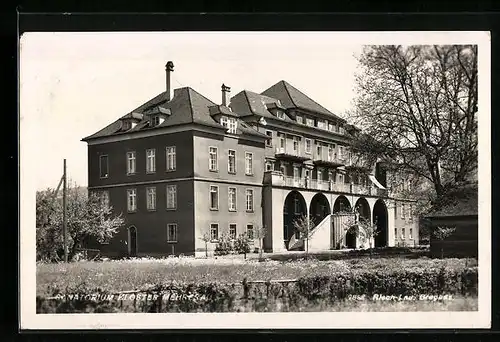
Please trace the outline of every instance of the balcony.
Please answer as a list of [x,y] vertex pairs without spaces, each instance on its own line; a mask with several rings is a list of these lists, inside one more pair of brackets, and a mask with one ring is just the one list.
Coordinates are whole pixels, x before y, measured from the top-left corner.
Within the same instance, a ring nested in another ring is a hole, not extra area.
[[387,197],[387,190],[378,188],[374,186],[356,184],[340,183],[331,181],[312,179],[306,180],[305,178],[301,178],[289,176],[284,176],[280,171],[268,171],[264,173],[264,184],[267,185],[292,187],[302,189],[307,189],[323,191],[328,191],[359,195],[366,195],[382,197]]
[[313,159],[313,163],[318,166],[339,167],[345,165],[345,158],[344,158],[340,156],[335,152],[327,151],[322,151],[319,155],[316,151],[315,155]]
[[275,158],[280,159],[285,159],[296,162],[303,162],[307,160],[311,159],[309,155],[308,157],[305,153],[301,153],[301,149],[299,148],[295,148],[294,150],[293,146],[286,146],[285,148],[281,148],[277,147],[275,151]]

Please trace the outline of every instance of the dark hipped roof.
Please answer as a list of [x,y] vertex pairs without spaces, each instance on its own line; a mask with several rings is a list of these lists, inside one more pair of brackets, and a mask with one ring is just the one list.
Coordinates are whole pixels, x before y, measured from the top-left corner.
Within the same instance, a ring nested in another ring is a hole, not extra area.
[[446,202],[433,208],[429,214],[425,216],[430,218],[435,217],[467,216],[473,216],[478,215],[478,192],[477,185],[462,188],[449,194],[446,198]]
[[[278,99],[272,98],[268,96],[260,94],[247,90],[243,90],[231,98],[231,102],[230,106],[234,112],[238,112],[241,117],[256,115],[266,118],[270,118],[277,119],[268,109],[268,105],[276,104],[279,108]],[[294,122],[289,117],[285,115],[284,122]]]
[[328,110],[287,82],[282,80],[261,93],[262,94],[280,100],[283,105],[288,108],[296,108],[327,115],[338,120],[345,121]]
[[[155,129],[159,127],[167,127],[195,123],[211,127],[223,129],[221,125],[211,117],[209,108],[217,105],[196,91],[189,87],[175,89],[174,96],[171,101],[167,101],[167,97],[165,92],[160,94],[99,131],[83,139],[84,141],[106,136],[117,134],[133,132],[148,129]],[[164,122],[158,126],[150,128],[146,116],[133,128],[127,131],[121,131],[122,125],[122,119],[131,117],[138,118],[142,114],[156,112],[156,106],[159,112],[169,112],[172,114],[166,116]],[[263,137],[263,135],[252,128],[248,127],[244,127],[242,131],[247,134]]]

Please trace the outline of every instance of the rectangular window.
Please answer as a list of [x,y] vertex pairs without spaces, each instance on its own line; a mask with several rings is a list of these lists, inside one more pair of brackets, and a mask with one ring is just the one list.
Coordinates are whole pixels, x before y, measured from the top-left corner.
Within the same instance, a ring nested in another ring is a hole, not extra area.
[[228,132],[232,134],[236,134],[237,132],[237,120],[234,118],[229,118],[229,127]]
[[278,110],[277,113],[277,117],[281,119],[285,119],[285,114],[282,110]]
[[146,193],[147,191],[147,209],[150,210],[156,210],[156,187],[148,187]]
[[397,228],[395,228],[394,230],[394,234],[396,241],[397,239]]
[[296,214],[300,214],[300,202],[298,198],[295,198],[294,201],[294,213]]
[[246,211],[249,212],[253,212],[254,208],[253,201],[254,203],[254,196],[253,189],[246,189]]
[[317,153],[317,158],[321,158],[322,152],[322,148],[321,143],[318,143],[317,148],[316,155]]
[[218,186],[210,186],[210,209],[213,210],[218,210],[219,204],[219,200],[218,193],[219,195],[219,190]]
[[318,128],[322,129],[326,129],[326,125],[325,121],[321,120],[318,120]]
[[236,239],[236,232],[237,234],[236,224],[229,224],[229,235],[230,239]]
[[306,125],[309,126],[314,127],[314,120],[311,118],[306,118]]
[[279,145],[282,150],[285,148],[285,138],[282,134],[279,138],[280,145]]
[[147,149],[146,152],[146,172],[149,173],[154,173],[156,170],[155,149]]
[[236,211],[236,188],[232,187],[229,187],[228,190],[228,207],[229,211]]
[[100,178],[108,178],[109,172],[108,167],[109,169],[108,160],[108,155],[101,155],[99,159],[100,174]]
[[266,162],[266,171],[272,171],[272,163],[270,162]]
[[335,130],[334,125],[332,122],[329,122],[328,125],[328,130],[332,132]]
[[306,137],[305,142],[305,153],[309,153],[310,154],[312,150],[312,143],[311,139],[307,139]]
[[176,147],[174,146],[170,146],[172,147],[166,147],[166,170],[168,171],[172,171],[176,170]]
[[248,239],[253,240],[254,238],[254,228],[253,224],[247,224],[247,235]]
[[295,166],[293,168],[293,176],[295,179],[299,179],[300,177],[300,171],[299,167]]
[[127,208],[128,212],[135,212],[137,209],[136,193],[136,189],[128,189],[127,192]]
[[217,241],[219,236],[218,224],[216,223],[212,223],[210,226],[210,237],[211,241]]
[[152,126],[158,126],[160,123],[160,116],[156,115],[152,117]]
[[401,239],[404,240],[405,240],[405,228],[402,228],[402,232]]
[[401,206],[401,218],[404,219],[405,217],[405,212],[406,208],[405,207],[405,203],[402,203]]
[[410,203],[408,210],[408,217],[411,221],[413,218],[413,207]]
[[166,208],[169,209],[176,209],[177,205],[177,186],[175,185],[167,185],[166,188],[166,195],[167,199],[166,201],[167,203]]
[[222,116],[220,120],[220,122],[222,126],[227,128],[229,127],[228,124],[228,118],[226,116]]
[[131,152],[127,152],[127,174],[130,175],[135,174],[136,172],[136,152],[134,151],[129,151]]
[[217,147],[209,147],[209,170],[212,171],[217,171],[218,169],[218,152]]
[[270,138],[266,139],[266,146],[272,146],[272,136],[273,132],[268,130],[266,131],[266,135]]
[[228,153],[228,172],[231,173],[236,173],[236,151],[233,150],[229,150]]
[[293,138],[293,151],[296,155],[298,153],[299,147],[299,138],[295,136]]
[[245,171],[246,175],[252,175],[253,173],[253,154],[249,152],[246,152],[245,155]]
[[167,242],[171,243],[173,242],[177,242],[177,224],[167,224]]
[[296,116],[296,119],[297,123],[303,124],[303,117],[301,116]]
[[409,228],[409,238],[410,240],[414,238],[411,236],[413,236],[412,232],[413,234],[413,229],[411,228]]
[[338,152],[339,158],[343,158],[344,154],[344,147],[342,146],[338,146]]

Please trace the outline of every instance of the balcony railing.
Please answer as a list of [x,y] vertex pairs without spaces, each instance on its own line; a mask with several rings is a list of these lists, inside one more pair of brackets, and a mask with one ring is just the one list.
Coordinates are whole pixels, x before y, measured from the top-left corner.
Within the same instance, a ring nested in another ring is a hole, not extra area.
[[345,165],[345,158],[344,158],[340,156],[335,152],[329,151],[323,151],[320,153],[316,152],[313,159],[315,164],[320,165],[340,166]]
[[278,158],[284,158],[299,161],[303,161],[311,159],[310,155],[303,153],[300,148],[298,148],[294,149],[293,146],[288,146],[283,148],[277,147],[275,150],[275,156]]
[[285,176],[279,171],[268,171],[264,173],[264,184],[279,186],[296,187],[294,188],[310,189],[322,191],[331,191],[345,193],[350,193],[360,195],[368,195],[382,197],[388,197],[387,189],[380,189],[373,185],[365,185],[344,183],[340,183],[331,181],[312,179],[306,179],[301,177]]

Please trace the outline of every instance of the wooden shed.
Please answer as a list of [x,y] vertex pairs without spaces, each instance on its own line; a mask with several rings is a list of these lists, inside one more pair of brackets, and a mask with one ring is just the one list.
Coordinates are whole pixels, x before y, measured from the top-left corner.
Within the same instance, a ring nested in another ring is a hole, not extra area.
[[[450,196],[446,203],[431,211],[426,217],[431,229],[430,245],[430,249],[432,257],[462,257],[477,257],[478,253],[478,195],[477,186],[460,190],[454,196]],[[436,238],[434,232],[439,227],[446,227],[455,228],[455,231],[449,236],[442,240]]]

